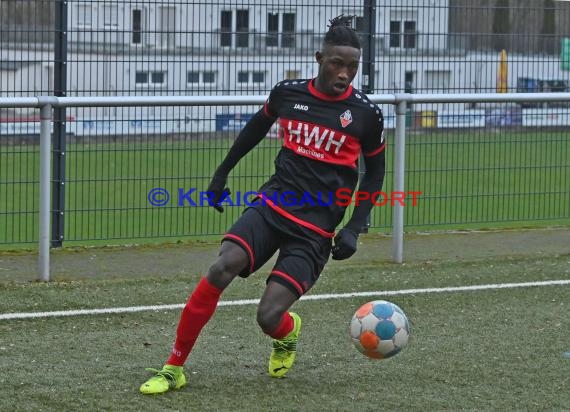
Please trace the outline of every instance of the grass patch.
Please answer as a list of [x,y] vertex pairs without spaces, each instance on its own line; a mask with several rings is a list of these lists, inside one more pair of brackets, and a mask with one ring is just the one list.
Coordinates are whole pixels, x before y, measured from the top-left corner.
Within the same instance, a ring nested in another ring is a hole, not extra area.
[[[255,306],[227,306],[219,308],[199,339],[187,369],[189,386],[174,393],[148,398],[138,394],[138,387],[147,377],[144,367],[160,367],[171,346],[179,310],[0,322],[0,383],[3,389],[0,405],[1,410],[197,410],[268,411],[279,406],[279,410],[375,410],[379,407],[389,410],[564,410],[570,402],[570,361],[562,355],[569,350],[570,311],[567,286],[547,286],[521,289],[432,294],[404,295],[389,298],[405,310],[412,324],[412,341],[402,353],[385,361],[368,361],[351,346],[347,330],[351,314],[367,299],[357,298],[298,302],[294,308],[305,320],[297,363],[285,380],[272,380],[265,374],[270,342],[255,324]],[[570,279],[570,254],[536,258],[504,258],[397,265],[373,264],[329,266],[311,294],[375,290],[390,290],[562,279]],[[0,313],[156,304],[183,303],[199,276],[162,278],[147,276],[137,279],[106,279],[48,283],[6,283],[0,286]],[[264,285],[264,276],[258,275],[234,282],[223,295],[223,300],[259,298]]]
[[[570,213],[566,205],[570,204],[570,140],[561,132],[496,132],[484,131],[410,134],[407,139],[406,170],[406,190],[422,192],[415,207],[408,204],[405,210],[406,230],[432,230],[535,227],[570,224]],[[227,207],[223,216],[206,207],[179,206],[178,188],[205,190],[214,171],[232,144],[232,139],[192,139],[176,141],[154,137],[114,142],[68,143],[66,155],[65,211],[65,241],[74,244],[118,244],[130,241],[153,243],[175,239],[205,237],[223,233],[242,212],[243,206]],[[0,199],[0,246],[36,243],[38,238],[39,172],[39,147],[30,145],[18,146],[0,146],[0,190],[4,194]],[[278,139],[265,139],[256,150],[246,156],[232,173],[229,184],[234,193],[255,190],[272,175],[274,158],[281,145]],[[372,231],[385,231],[392,227],[392,207],[375,207],[371,216]],[[156,187],[165,188],[170,194],[171,201],[164,207],[151,207],[147,198],[149,191]],[[388,144],[387,173],[383,190],[388,193],[393,190],[393,144]]]

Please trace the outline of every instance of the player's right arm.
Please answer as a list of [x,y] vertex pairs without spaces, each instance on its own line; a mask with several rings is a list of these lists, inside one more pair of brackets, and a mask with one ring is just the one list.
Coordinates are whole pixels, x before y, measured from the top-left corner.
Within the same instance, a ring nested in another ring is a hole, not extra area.
[[216,170],[209,186],[207,190],[210,194],[211,204],[217,211],[223,212],[223,207],[219,205],[220,201],[231,192],[226,186],[228,175],[243,157],[253,149],[265,137],[276,120],[276,116],[270,104],[273,100],[272,93],[262,109],[257,112],[247,123],[241,131],[235,141],[225,158]]

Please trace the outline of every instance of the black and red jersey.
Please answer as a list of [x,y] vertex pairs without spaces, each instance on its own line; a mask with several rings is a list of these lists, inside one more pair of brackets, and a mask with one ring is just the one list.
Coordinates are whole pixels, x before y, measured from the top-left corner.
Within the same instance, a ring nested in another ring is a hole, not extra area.
[[338,204],[336,194],[338,189],[354,190],[358,180],[358,160],[361,153],[365,156],[374,156],[385,148],[383,132],[383,115],[381,110],[367,98],[365,94],[350,86],[342,95],[333,97],[319,92],[313,85],[313,80],[285,80],[274,86],[263,108],[265,116],[278,122],[283,145],[275,161],[275,173],[261,189],[267,205],[282,215],[325,236],[331,236],[345,215],[346,207]]

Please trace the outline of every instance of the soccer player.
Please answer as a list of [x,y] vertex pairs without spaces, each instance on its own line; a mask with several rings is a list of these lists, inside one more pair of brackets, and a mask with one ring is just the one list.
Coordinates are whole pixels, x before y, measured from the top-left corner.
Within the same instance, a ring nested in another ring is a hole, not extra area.
[[[373,205],[373,193],[381,190],[385,171],[383,116],[381,110],[351,85],[359,66],[361,47],[357,34],[351,27],[352,16],[342,15],[331,20],[320,51],[315,53],[319,68],[317,78],[302,80],[286,80],[275,85],[264,105],[243,128],[226,157],[216,171],[207,190],[212,194],[211,203],[218,211],[223,211],[224,198],[230,194],[226,184],[228,175],[238,162],[262,140],[275,122],[279,122],[284,145],[275,159],[275,174],[259,189],[259,196],[252,206],[248,207],[223,238],[218,258],[195,288],[181,314],[172,351],[162,370],[150,370],[156,374],[139,387],[142,394],[158,394],[183,387],[186,383],[183,367],[202,329],[212,316],[223,291],[237,276],[246,277],[255,272],[279,250],[278,258],[269,276],[257,310],[257,321],[263,332],[273,339],[268,371],[270,377],[282,378],[294,364],[302,319],[288,309],[314,285],[330,255],[337,260],[347,259],[356,252],[358,236]],[[362,152],[366,172],[359,185],[360,199],[346,225],[335,235],[334,231],[343,219],[348,202],[339,202],[333,197],[338,188],[354,192],[358,179],[357,162]]]

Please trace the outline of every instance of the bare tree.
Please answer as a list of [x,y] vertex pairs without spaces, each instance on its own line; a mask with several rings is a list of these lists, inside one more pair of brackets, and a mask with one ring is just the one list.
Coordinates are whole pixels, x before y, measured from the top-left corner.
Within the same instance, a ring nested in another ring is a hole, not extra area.
[[58,0],[0,0],[0,40],[5,41],[25,42],[42,41],[50,40],[50,35],[46,36],[46,31],[53,31],[54,19],[54,5]]
[[556,31],[556,26],[555,15],[556,11],[554,3],[552,0],[544,0],[544,8],[541,31],[540,32],[540,43],[542,43],[542,48],[545,52],[550,54],[554,54],[558,49],[555,35]]

